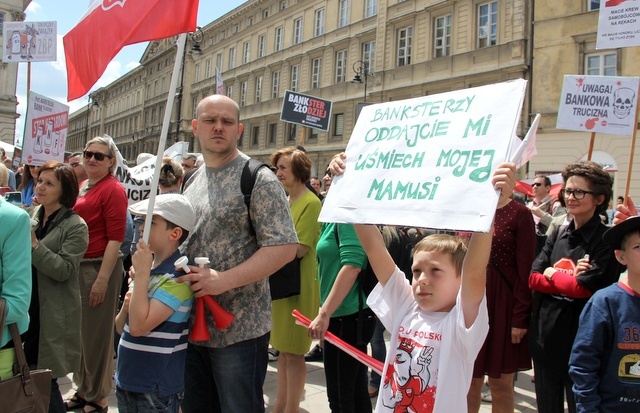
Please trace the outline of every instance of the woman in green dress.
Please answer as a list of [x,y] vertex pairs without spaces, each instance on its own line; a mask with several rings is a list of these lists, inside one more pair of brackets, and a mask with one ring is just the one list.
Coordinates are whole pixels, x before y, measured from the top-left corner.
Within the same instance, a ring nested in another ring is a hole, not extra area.
[[299,241],[296,257],[300,258],[300,294],[290,297],[273,301],[272,306],[273,327],[270,340],[271,346],[279,351],[278,366],[277,397],[273,412],[298,412],[305,385],[306,371],[304,355],[309,349],[311,342],[306,329],[295,324],[295,320],[291,313],[296,308],[312,320],[317,316],[319,305],[319,286],[316,274],[316,244],[319,238],[320,228],[318,221],[321,205],[319,198],[305,185],[310,177],[312,163],[304,151],[293,148],[285,148],[274,153],[271,158],[271,163],[276,169],[276,174],[288,193],[289,204]]

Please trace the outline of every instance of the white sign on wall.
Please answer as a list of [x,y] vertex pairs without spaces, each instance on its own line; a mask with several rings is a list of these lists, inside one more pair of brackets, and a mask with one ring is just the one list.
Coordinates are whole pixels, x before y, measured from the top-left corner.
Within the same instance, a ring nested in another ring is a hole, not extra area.
[[64,157],[68,127],[69,106],[33,92],[29,92],[28,97],[22,155],[22,163],[39,166],[50,160],[64,162]]
[[493,171],[509,154],[509,147],[515,134],[525,92],[526,80],[519,79],[514,81],[406,100],[371,105],[362,109],[346,149],[347,167],[344,175],[336,177],[324,202],[319,220],[323,222],[336,222],[399,225],[487,232],[492,222],[498,198],[491,182]]
[[610,49],[623,47],[640,46],[640,0],[607,0],[605,1],[600,1],[600,6],[596,47],[598,49]]
[[57,22],[3,22],[3,37],[4,41],[3,50],[3,63],[18,62],[39,62],[56,61],[57,57]]
[[593,76],[577,75],[565,75],[561,94],[556,127],[560,129],[588,132],[605,133],[619,135],[632,136],[635,126],[635,115],[638,95],[639,77],[633,77]]

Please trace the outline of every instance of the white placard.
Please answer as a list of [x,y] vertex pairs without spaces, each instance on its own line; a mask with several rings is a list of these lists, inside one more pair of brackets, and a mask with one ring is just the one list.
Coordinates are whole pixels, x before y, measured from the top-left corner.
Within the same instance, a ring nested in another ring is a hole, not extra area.
[[556,127],[560,129],[588,132],[604,133],[629,136],[633,134],[639,82],[639,77],[588,76],[582,75],[565,75],[561,94]]
[[28,97],[26,118],[22,152],[22,163],[39,166],[50,160],[64,162],[64,157],[68,127],[69,106],[33,92],[29,92]]
[[598,49],[610,49],[634,46],[640,46],[640,0],[607,0],[605,1],[600,1],[600,6],[596,47]]
[[18,62],[45,62],[57,60],[57,21],[45,22],[5,22],[3,24],[3,37],[4,41],[3,54],[3,63]]
[[498,198],[491,182],[493,170],[507,158],[511,138],[515,134],[525,92],[526,80],[519,79],[514,81],[406,100],[372,105],[362,109],[346,150],[347,168],[344,175],[335,178],[318,219],[323,222],[337,222],[400,225],[485,232],[490,228]]

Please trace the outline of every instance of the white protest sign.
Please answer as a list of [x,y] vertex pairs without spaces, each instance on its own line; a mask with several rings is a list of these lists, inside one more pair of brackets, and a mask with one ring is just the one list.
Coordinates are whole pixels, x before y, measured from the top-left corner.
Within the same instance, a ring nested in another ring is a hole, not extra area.
[[520,142],[518,137],[514,136],[517,141],[512,142],[511,147],[511,152],[508,160],[516,165],[516,169],[520,169],[525,164],[537,155],[536,141],[537,129],[542,115],[537,114],[524,139]]
[[636,0],[607,0],[605,1],[600,1],[600,6],[596,47],[598,49],[610,49],[640,45],[640,1]]
[[519,79],[514,81],[406,100],[372,105],[362,109],[346,150],[346,173],[335,178],[318,219],[323,222],[336,222],[399,225],[486,232],[490,229],[498,198],[491,182],[493,170],[507,158],[511,137],[515,134],[525,92],[526,80]]
[[3,63],[18,62],[45,62],[57,60],[57,21],[45,22],[9,22],[5,21],[3,24],[3,37],[4,41],[3,54]]
[[556,128],[578,131],[614,134],[629,136],[633,134],[639,82],[639,77],[588,76],[582,75],[565,75],[558,113]]
[[28,97],[26,118],[21,161],[26,164],[39,166],[50,160],[64,162],[64,156],[68,126],[69,107],[61,103],[33,92],[29,92]]
[[[141,164],[131,168],[126,165],[122,156],[118,150],[117,155],[117,166],[115,171],[115,175],[124,187],[129,201],[129,205],[148,198],[151,191],[151,182],[155,168],[156,156],[151,157]],[[173,145],[164,151],[164,156],[169,157],[175,160],[179,163],[187,153],[188,149],[188,142],[178,142]]]

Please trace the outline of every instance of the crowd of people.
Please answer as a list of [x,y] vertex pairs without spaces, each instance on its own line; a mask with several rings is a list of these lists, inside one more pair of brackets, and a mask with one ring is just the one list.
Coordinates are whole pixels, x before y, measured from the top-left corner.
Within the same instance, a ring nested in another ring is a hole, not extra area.
[[[50,161],[42,165],[25,165],[19,174],[0,163],[0,189],[21,193],[23,208],[0,200],[0,217],[4,229],[0,238],[0,294],[7,302],[7,322],[18,324],[29,365],[52,370],[49,412],[107,412],[114,379],[120,412],[265,412],[263,389],[270,355],[277,355],[277,393],[271,411],[281,413],[299,412],[306,380],[306,363],[310,353],[322,354],[329,409],[333,412],[372,412],[371,398],[377,396],[375,412],[414,412],[479,411],[486,377],[494,412],[514,412],[514,379],[518,372],[534,368],[537,409],[541,413],[571,412],[640,410],[640,330],[637,323],[640,312],[640,219],[630,200],[620,200],[615,218],[611,209],[613,178],[598,164],[588,161],[567,165],[562,174],[562,190],[552,195],[550,179],[542,175],[534,177],[529,205],[514,198],[515,167],[507,162],[496,169],[492,180],[499,197],[491,233],[427,235],[422,229],[317,222],[322,203],[334,177],[348,169],[344,156],[335,156],[320,179],[312,175],[312,162],[303,148],[283,148],[272,153],[270,168],[257,168],[249,204],[240,190],[248,157],[236,147],[243,131],[238,104],[223,95],[212,95],[199,102],[192,127],[203,154],[162,160],[158,195],[152,208],[146,199],[130,206],[124,188],[114,175],[117,149],[112,140],[96,136],[65,163]],[[272,301],[269,291],[269,276],[291,261],[299,262],[300,294]],[[382,375],[370,374],[366,366],[323,338],[329,332],[366,354],[369,343],[376,358],[384,362]],[[12,376],[13,344],[6,325],[0,341],[0,379]],[[76,393],[64,402],[56,380],[73,372]],[[360,276],[369,265],[379,283],[367,297]],[[308,328],[299,327],[290,313],[296,308],[311,320]],[[198,336],[189,333],[198,322],[203,329]],[[385,348],[384,329],[390,333],[389,347]],[[230,322],[221,326],[222,311]],[[114,349],[114,333],[121,337]]]

